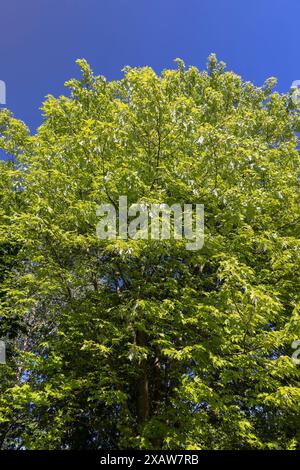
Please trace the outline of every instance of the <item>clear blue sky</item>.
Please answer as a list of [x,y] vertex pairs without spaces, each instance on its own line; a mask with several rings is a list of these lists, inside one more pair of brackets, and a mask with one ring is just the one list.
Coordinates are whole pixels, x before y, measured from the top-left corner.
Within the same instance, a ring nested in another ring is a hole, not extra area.
[[0,80],[5,80],[7,87],[7,105],[17,117],[23,119],[33,131],[41,122],[40,106],[46,94],[51,93],[57,95],[64,93],[64,81],[79,74],[74,60],[85,57],[97,74],[103,74],[111,79],[120,78],[123,65],[135,66],[150,65],[158,72],[167,67],[173,67],[173,58],[180,57],[189,65],[205,66],[207,57],[212,52],[216,52],[218,57],[226,62],[228,68],[259,85],[269,76],[277,76],[279,80],[278,90],[287,91],[293,80],[300,79],[300,38],[299,34],[300,14],[300,0],[60,0],[0,0]]

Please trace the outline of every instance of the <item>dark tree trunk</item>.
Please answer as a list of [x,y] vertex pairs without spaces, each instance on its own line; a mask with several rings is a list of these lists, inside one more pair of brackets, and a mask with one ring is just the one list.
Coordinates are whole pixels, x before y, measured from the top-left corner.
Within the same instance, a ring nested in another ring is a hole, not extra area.
[[[143,425],[146,420],[148,419],[149,415],[149,382],[148,373],[147,360],[142,360],[140,367],[141,367],[140,374],[137,385],[137,409],[138,421],[139,425]],[[136,334],[136,343],[138,346],[147,347],[147,337],[145,332],[138,330]]]

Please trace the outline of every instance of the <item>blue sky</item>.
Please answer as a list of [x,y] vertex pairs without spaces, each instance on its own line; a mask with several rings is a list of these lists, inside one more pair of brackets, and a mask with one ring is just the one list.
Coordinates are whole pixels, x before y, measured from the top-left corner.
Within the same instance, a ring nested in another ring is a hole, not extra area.
[[39,108],[47,93],[58,95],[64,93],[64,81],[79,74],[75,62],[76,58],[85,58],[90,63],[96,74],[102,74],[111,79],[119,78],[124,65],[138,66],[151,65],[158,73],[164,68],[173,67],[173,59],[180,56],[185,62],[203,68],[210,53],[215,52],[220,60],[225,60],[228,68],[259,85],[269,76],[276,76],[279,80],[278,87],[279,91],[287,91],[293,80],[300,79],[299,27],[300,13],[300,0],[59,0],[0,0],[0,79],[7,83],[7,105],[17,117],[25,121],[33,131],[42,121]]

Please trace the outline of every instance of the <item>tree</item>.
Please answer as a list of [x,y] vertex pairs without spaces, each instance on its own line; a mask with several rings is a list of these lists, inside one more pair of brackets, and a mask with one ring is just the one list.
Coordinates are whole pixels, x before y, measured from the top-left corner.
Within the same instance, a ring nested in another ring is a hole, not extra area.
[[[0,144],[6,151],[16,150],[17,162],[11,170],[19,182],[22,204],[4,208],[9,243],[19,247],[12,255],[14,260],[4,283],[5,296],[0,300],[6,316],[20,319],[23,326],[14,340],[15,355],[7,364],[16,372],[17,381],[6,383],[1,400],[1,423],[7,423],[2,448],[51,449],[143,448],[190,449],[300,449],[299,367],[291,361],[291,343],[300,337],[299,318],[299,158],[296,132],[299,128],[299,111],[289,95],[274,92],[275,78],[268,79],[262,88],[244,81],[210,55],[207,71],[202,72],[177,60],[178,67],[158,75],[149,67],[125,68],[122,80],[107,82],[103,76],[94,76],[85,60],[78,60],[83,78],[65,83],[71,91],[70,97],[48,97],[43,105],[44,121],[34,136],[29,136],[24,126],[5,111]],[[200,251],[187,251],[183,240],[101,240],[96,236],[97,206],[106,201],[116,206],[120,195],[126,195],[129,203],[199,203],[205,205],[205,244]],[[8,184],[5,190],[12,196],[17,191]]]

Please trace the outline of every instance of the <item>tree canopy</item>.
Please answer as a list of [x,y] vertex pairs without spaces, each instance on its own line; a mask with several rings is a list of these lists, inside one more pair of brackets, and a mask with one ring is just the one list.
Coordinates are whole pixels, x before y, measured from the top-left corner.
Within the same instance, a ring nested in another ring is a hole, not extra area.
[[[78,60],[82,76],[65,83],[71,93],[57,98],[49,95],[42,106],[43,122],[34,135],[6,109],[0,110],[0,148],[15,157],[13,162],[0,162],[0,332],[7,345],[7,365],[0,365],[0,443],[3,449],[126,449],[300,449],[300,367],[293,363],[291,343],[300,338],[299,243],[300,224],[299,159],[298,147],[299,109],[288,94],[273,91],[277,80],[270,78],[259,88],[227,69],[211,54],[205,72],[177,60],[177,68],[157,74],[149,67],[124,69],[123,79],[108,82],[103,76],[95,76],[86,61]],[[129,203],[205,204],[205,241],[202,250],[187,251],[183,240],[100,240],[96,234],[96,208],[105,201],[116,205],[119,195],[127,195]]]

